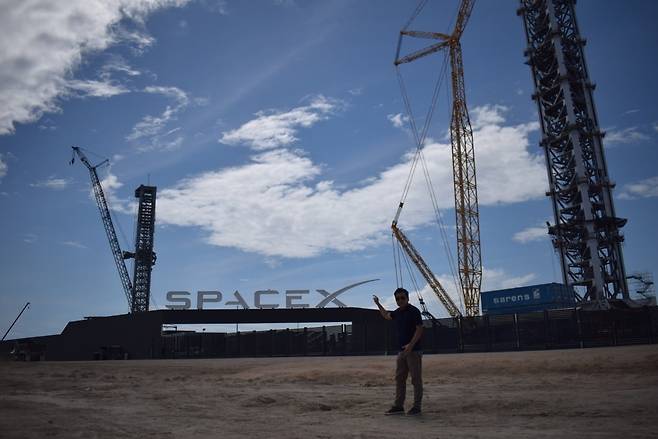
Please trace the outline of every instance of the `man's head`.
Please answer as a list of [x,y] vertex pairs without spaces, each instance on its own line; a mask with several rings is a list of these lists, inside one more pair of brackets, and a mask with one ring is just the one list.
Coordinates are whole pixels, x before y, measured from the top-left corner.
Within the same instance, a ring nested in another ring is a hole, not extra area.
[[394,293],[394,295],[396,302],[399,307],[403,307],[409,304],[409,294],[407,290],[403,288],[397,288]]

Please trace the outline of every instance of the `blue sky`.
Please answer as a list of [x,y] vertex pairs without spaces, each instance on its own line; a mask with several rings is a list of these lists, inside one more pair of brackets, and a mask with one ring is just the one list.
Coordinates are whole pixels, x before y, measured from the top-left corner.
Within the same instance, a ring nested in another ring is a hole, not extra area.
[[[382,279],[347,292],[340,300],[351,306],[370,306],[373,291],[390,301],[395,282],[389,229],[409,168],[409,152],[413,149],[393,62],[399,31],[415,8],[415,1],[249,1],[124,0],[118,1],[4,1],[0,7],[0,67],[0,329],[6,330],[25,302],[33,304],[10,334],[14,337],[59,333],[68,321],[91,315],[126,313],[127,306],[90,188],[88,174],[82,165],[68,166],[72,144],[94,151],[93,163],[109,157],[112,165],[100,171],[123,249],[131,248],[135,223],[133,189],[147,181],[158,186],[156,248],[159,257],[153,271],[152,304],[163,308],[167,291],[221,290],[227,300],[236,289],[250,302],[254,290],[308,289],[311,305],[322,298],[315,289],[334,290],[365,279]],[[485,290],[561,280],[560,270],[543,225],[551,216],[543,157],[538,146],[539,130],[530,71],[523,58],[525,36],[516,1],[478,1],[462,40],[468,103],[474,127],[479,189]],[[656,65],[658,3],[638,0],[623,2],[580,0],[577,11],[591,78],[597,85],[595,96],[611,177],[616,182],[615,199],[618,216],[629,218],[624,249],[627,271],[657,272],[655,216],[658,212],[658,125]],[[459,303],[423,180],[417,175],[400,223]],[[450,153],[446,133],[449,103],[443,90],[429,134],[426,156],[455,254]],[[443,57],[438,55],[401,68],[416,115],[423,115]],[[458,2],[432,0],[410,28],[446,32]],[[435,315],[447,315],[430,293],[424,296]]]

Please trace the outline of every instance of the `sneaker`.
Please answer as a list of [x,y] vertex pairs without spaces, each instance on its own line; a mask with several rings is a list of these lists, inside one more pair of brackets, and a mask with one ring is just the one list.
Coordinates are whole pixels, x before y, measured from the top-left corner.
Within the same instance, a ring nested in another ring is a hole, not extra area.
[[421,409],[418,407],[414,406],[406,413],[408,417],[409,416],[416,416],[421,414]]
[[385,415],[391,415],[404,414],[404,407],[392,406],[389,410],[385,412]]

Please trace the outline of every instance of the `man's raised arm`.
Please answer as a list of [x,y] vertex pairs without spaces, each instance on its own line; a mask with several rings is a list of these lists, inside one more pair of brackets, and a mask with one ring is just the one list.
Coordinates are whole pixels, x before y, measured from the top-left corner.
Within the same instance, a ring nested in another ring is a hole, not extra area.
[[379,298],[375,295],[373,295],[373,299],[374,303],[378,306],[380,314],[381,314],[384,319],[388,320],[392,320],[391,313],[386,310],[383,307],[380,303]]

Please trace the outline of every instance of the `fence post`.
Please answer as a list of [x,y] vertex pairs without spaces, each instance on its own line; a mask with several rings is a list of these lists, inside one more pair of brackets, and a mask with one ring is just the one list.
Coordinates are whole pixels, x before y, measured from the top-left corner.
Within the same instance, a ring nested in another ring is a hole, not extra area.
[[436,320],[432,318],[433,338],[433,347],[434,353],[438,353],[438,340],[437,327]]
[[458,338],[459,336],[458,343],[458,348],[459,352],[464,352],[463,328],[463,317],[458,315],[457,319],[458,331]]
[[323,325],[322,328],[322,343],[323,355],[326,356],[327,354],[327,339],[326,326]]
[[543,313],[544,315],[544,323],[545,345],[545,349],[550,349],[550,325],[549,314],[547,309],[545,309]]
[[486,343],[486,351],[491,351],[492,349],[492,342],[491,331],[489,315],[488,314],[483,316],[484,322],[485,320],[486,336],[487,336]]
[[580,309],[576,308],[574,313],[576,321],[577,330],[579,345],[580,349],[584,348],[584,344],[582,326],[582,320],[580,314]]
[[516,345],[516,349],[519,350],[520,348],[520,334],[518,320],[518,315],[516,312],[514,315],[514,325],[515,331]]
[[612,319],[611,326],[612,340],[613,346],[617,346],[618,344],[617,329],[617,314],[618,314],[615,309],[613,309],[609,311],[610,318]]
[[651,309],[648,307],[644,307],[647,318],[648,330],[648,335],[649,343],[652,344],[654,343],[653,330],[653,324],[651,314]]

